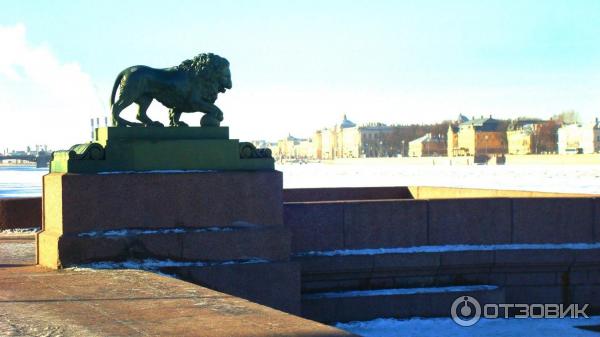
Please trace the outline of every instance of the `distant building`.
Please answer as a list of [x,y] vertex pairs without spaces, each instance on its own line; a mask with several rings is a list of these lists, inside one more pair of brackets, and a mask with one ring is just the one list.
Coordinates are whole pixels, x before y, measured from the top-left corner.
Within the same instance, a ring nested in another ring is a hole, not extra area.
[[450,125],[448,129],[448,156],[470,156],[488,154],[503,154],[507,153],[506,127],[504,122],[491,117],[487,118],[482,118],[465,121],[457,125]]
[[359,127],[360,141],[360,157],[387,157],[392,153],[394,145],[389,143],[387,140],[388,136],[393,133],[394,129],[393,127],[380,123],[372,123]]
[[458,143],[458,133],[459,129],[457,124],[450,124],[448,128],[447,135],[447,156],[450,157],[458,156],[460,151],[459,152]]
[[313,156],[312,141],[308,139],[302,139],[298,138],[288,135],[289,136],[277,142],[276,150],[272,152],[277,159],[304,158],[312,158]]
[[535,151],[532,147],[534,134],[533,125],[529,125],[520,129],[507,131],[508,151],[509,154],[530,154]]
[[459,149],[458,143],[458,139],[459,125],[468,121],[469,119],[465,116],[460,113],[456,121],[450,123],[448,128],[446,140],[447,140],[447,149],[446,154],[450,157],[459,155],[461,151]]
[[337,133],[335,129],[323,128],[325,129],[320,130],[321,136],[321,156],[317,159],[332,159],[336,158],[337,140]]
[[317,130],[314,134],[312,138],[313,145],[314,151],[314,155],[313,159],[321,159],[322,157],[322,135],[321,130]]
[[369,157],[388,156],[392,151],[388,136],[393,132],[394,128],[380,123],[375,123],[359,126],[351,121],[344,115],[341,123],[330,127],[317,130],[310,139],[301,139],[290,136],[279,141],[276,148],[273,152],[277,158],[287,159],[292,158],[325,159]]
[[598,119],[593,123],[583,125],[581,124],[572,124],[564,125],[558,129],[558,150],[559,154],[595,153],[600,152],[600,125]]
[[429,133],[425,135],[414,140],[409,142],[409,151],[408,155],[412,157],[439,156],[446,156],[447,152],[447,146],[446,139],[439,135],[433,136]]
[[386,156],[389,152],[386,136],[393,132],[393,128],[389,126],[379,123],[375,123],[359,126],[350,121],[345,114],[341,123],[332,127],[319,130],[314,134],[320,138],[318,142],[314,142],[319,146],[316,151],[319,159],[353,158]]
[[538,153],[539,136],[541,128],[545,122],[538,119],[520,119],[511,121],[507,130],[508,154],[525,154]]

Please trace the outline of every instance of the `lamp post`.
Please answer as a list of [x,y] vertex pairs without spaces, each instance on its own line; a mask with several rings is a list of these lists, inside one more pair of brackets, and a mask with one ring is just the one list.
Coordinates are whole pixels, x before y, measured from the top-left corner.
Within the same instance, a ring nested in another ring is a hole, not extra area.
[[404,157],[404,148],[405,140],[402,140],[401,143],[402,145],[401,156]]

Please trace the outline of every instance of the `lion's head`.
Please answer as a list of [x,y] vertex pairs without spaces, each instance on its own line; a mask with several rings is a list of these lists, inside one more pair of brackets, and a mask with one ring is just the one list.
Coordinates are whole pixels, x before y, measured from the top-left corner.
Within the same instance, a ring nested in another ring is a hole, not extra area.
[[202,53],[192,59],[183,61],[178,67],[178,70],[187,72],[193,75],[197,80],[202,82],[203,86],[207,88],[209,91],[204,93],[205,98],[213,103],[216,99],[218,93],[223,93],[228,89],[232,88],[231,76],[229,66],[229,62],[224,58],[212,53]]

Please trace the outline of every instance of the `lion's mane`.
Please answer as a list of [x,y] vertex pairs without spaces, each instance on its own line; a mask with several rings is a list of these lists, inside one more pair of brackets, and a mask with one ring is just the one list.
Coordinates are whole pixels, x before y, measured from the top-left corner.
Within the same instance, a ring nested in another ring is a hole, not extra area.
[[203,94],[204,97],[207,101],[214,102],[217,98],[219,91],[219,77],[222,69],[229,67],[229,63],[226,59],[212,53],[201,53],[195,57],[184,61],[176,67],[178,71],[184,72],[192,75],[193,78],[197,81],[203,82],[206,90]]
[[213,81],[217,81],[220,70],[226,67],[229,67],[229,62],[225,59],[212,53],[202,53],[195,57],[184,61],[180,65],[176,66],[178,70],[186,72],[204,80]]

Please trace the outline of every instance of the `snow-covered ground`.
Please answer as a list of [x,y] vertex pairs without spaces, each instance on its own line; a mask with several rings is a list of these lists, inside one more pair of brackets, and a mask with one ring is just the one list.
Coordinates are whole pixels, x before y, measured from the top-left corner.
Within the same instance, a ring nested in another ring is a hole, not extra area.
[[[599,337],[600,325],[600,316],[594,316],[587,319],[583,318],[575,319],[482,319],[474,325],[469,327],[458,326],[451,318],[415,318],[402,320],[394,319],[378,319],[370,321],[345,323],[336,323],[335,327],[366,337],[430,337],[451,336],[492,337],[520,337],[524,336],[533,337],[565,336],[574,337]],[[596,332],[576,327],[587,327],[595,330]]]

